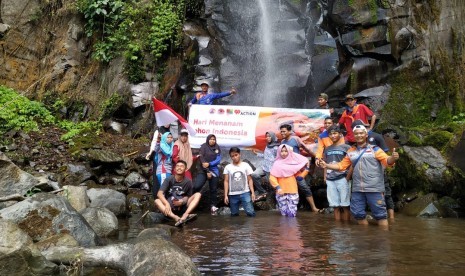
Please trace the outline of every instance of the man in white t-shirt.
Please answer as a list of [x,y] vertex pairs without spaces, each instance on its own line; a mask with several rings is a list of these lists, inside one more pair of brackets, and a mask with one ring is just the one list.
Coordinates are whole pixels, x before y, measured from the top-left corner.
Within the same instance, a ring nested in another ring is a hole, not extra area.
[[224,203],[230,205],[231,216],[239,216],[239,207],[241,203],[248,217],[254,217],[255,213],[253,205],[255,198],[252,176],[253,171],[249,164],[241,161],[240,149],[236,147],[232,147],[229,151],[229,154],[233,162],[225,167],[223,172],[224,176]]

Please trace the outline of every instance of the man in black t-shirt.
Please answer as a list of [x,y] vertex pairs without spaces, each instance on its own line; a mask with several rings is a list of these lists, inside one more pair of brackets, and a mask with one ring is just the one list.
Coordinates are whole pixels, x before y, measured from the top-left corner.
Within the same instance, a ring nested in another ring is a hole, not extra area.
[[175,165],[173,173],[170,177],[166,178],[157,194],[157,199],[155,200],[155,204],[160,211],[166,216],[171,218],[176,221],[175,226],[179,226],[197,215],[191,214],[191,213],[199,203],[201,195],[200,193],[193,193],[193,185],[191,180],[185,177],[185,173],[187,166],[186,162],[180,159]]

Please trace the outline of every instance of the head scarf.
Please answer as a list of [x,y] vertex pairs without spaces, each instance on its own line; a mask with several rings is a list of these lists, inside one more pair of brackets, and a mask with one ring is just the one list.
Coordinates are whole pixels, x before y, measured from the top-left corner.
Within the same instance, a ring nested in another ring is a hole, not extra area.
[[209,134],[206,139],[206,143],[202,144],[200,148],[200,158],[201,162],[210,162],[215,160],[218,154],[222,153],[221,152],[221,151],[217,143],[216,143],[212,146],[209,145],[209,141],[211,137],[215,137],[216,140],[216,136],[212,134]]
[[[284,144],[283,144],[278,147],[277,155],[274,163],[271,169],[270,174],[276,177],[289,177],[294,175],[304,167],[308,163],[308,159],[300,154],[294,153],[292,147]],[[281,151],[283,147],[287,147],[288,155],[284,160],[281,156]]]
[[273,132],[266,132],[266,134],[269,134],[271,138],[271,142],[266,144],[268,148],[273,148],[280,145],[280,144],[277,139],[276,134]]
[[165,132],[161,137],[160,145],[163,155],[168,156],[166,157],[171,157],[172,155],[174,143],[173,142],[169,143],[167,143],[167,139],[168,135],[173,135],[169,132]]
[[179,159],[185,161],[187,164],[187,168],[185,169],[189,170],[191,167],[193,163],[192,151],[190,145],[189,141],[188,139],[185,143],[181,142],[181,141],[180,137],[174,144],[175,145],[177,145],[179,150]]

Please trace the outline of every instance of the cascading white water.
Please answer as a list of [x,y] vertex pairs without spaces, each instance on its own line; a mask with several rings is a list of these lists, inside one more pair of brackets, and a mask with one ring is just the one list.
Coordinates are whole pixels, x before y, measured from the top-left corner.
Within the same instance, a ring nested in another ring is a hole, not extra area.
[[[207,68],[202,70],[201,75],[216,79],[215,73],[219,73],[218,80],[221,86],[226,90],[233,86],[237,88],[239,97],[230,97],[230,103],[237,105],[249,105],[279,107],[305,107],[305,96],[308,92],[310,71],[307,54],[305,50],[307,28],[302,3],[297,4],[290,0],[211,0],[217,4],[212,6],[211,26],[216,27],[218,38],[223,48],[221,61],[219,62],[218,71]],[[209,54],[215,52],[211,50],[200,52],[208,58],[213,59]]]
[[[261,16],[259,28],[260,34],[259,38],[260,40],[262,65],[264,68],[264,73],[257,87],[263,91],[257,95],[260,95],[264,106],[276,106],[280,95],[284,93],[283,89],[287,89],[283,85],[277,72],[276,63],[277,55],[274,41],[273,40],[273,23],[271,20],[271,13],[270,0],[258,0],[261,13]],[[266,94],[266,98],[262,96]]]

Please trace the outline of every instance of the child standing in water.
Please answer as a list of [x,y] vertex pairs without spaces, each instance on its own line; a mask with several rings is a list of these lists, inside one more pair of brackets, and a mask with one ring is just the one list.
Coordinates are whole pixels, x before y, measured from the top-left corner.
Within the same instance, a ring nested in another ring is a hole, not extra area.
[[308,159],[301,155],[293,152],[292,147],[283,144],[279,146],[276,160],[273,165],[270,172],[270,183],[276,190],[276,197],[278,204],[278,208],[283,216],[295,217],[297,212],[297,205],[299,201],[299,198],[297,182],[303,179],[308,173],[309,162]]
[[241,161],[240,149],[236,147],[232,147],[229,152],[229,154],[233,162],[232,164],[228,164],[224,169],[224,203],[230,205],[231,212],[231,216],[239,216],[239,207],[241,203],[248,217],[254,217],[255,215],[254,207],[252,202],[255,200],[254,189],[251,175],[253,171],[249,164]]

